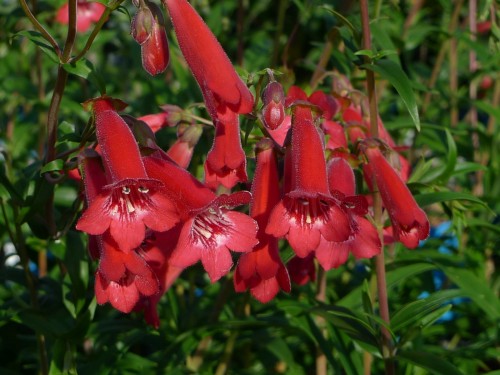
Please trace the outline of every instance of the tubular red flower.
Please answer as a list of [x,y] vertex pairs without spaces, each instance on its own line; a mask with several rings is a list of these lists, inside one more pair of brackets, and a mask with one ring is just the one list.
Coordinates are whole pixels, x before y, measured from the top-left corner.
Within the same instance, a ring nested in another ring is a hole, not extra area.
[[110,184],[104,187],[100,193],[94,198],[78,222],[76,228],[90,234],[97,235],[103,234],[109,228],[112,237],[123,251],[129,251],[139,246],[145,235],[145,227],[161,232],[170,229],[179,219],[174,205],[163,189],[161,182],[148,177],[144,168],[137,144],[128,126],[115,111],[110,109],[113,105],[113,101],[108,98],[99,98],[90,103],[93,109],[95,121],[97,137],[105,167],[109,175]]
[[260,242],[252,251],[241,256],[234,274],[234,284],[236,292],[240,292],[250,289],[251,294],[262,303],[267,303],[282,289],[286,292],[290,292],[290,281],[286,269],[279,256],[278,242],[276,238],[265,233],[265,227],[268,221],[271,210],[280,199],[279,177],[272,143],[270,139],[262,139],[257,146],[257,165],[252,186],[252,200],[250,208],[250,215],[257,221],[259,228],[257,237]]
[[350,227],[348,218],[340,206],[339,202],[329,193],[327,178],[326,165],[322,143],[320,135],[313,122],[310,107],[296,106],[293,111],[292,128],[292,138],[290,156],[290,167],[285,170],[292,175],[284,178],[290,182],[284,184],[291,189],[277,205],[272,212],[266,229],[267,233],[279,237],[285,236],[296,253],[299,257],[305,257],[315,250],[319,245],[321,236],[330,241],[344,241],[350,236]]
[[364,144],[363,151],[369,161],[366,167],[370,174],[374,176],[383,201],[384,206],[387,210],[392,223],[394,238],[409,248],[414,248],[418,246],[420,240],[424,240],[428,237],[430,228],[427,217],[423,210],[418,206],[408,188],[401,178],[385,158],[378,147]]
[[254,101],[252,95],[235,71],[228,57],[211,31],[191,5],[185,0],[164,0],[168,9],[181,50],[204,95],[209,91],[214,94],[217,101],[226,105],[235,113],[248,113],[252,111]]
[[341,202],[341,206],[343,210],[349,218],[351,232],[349,238],[343,241],[328,241],[322,238],[316,252],[316,257],[318,261],[325,270],[338,267],[346,262],[351,251],[356,258],[370,258],[380,253],[381,249],[381,243],[376,228],[364,217],[368,212],[366,200],[361,196],[355,196],[355,181],[354,174],[350,166],[346,160],[342,158],[333,158],[328,164],[328,175],[329,187],[331,194],[337,196]]
[[216,132],[213,145],[207,156],[205,164],[205,181],[206,185],[214,189],[220,184],[230,189],[238,183],[247,181],[246,166],[246,156],[242,148],[238,115],[230,110],[223,114],[218,114],[215,120]]
[[170,194],[178,198],[177,202],[184,221],[176,248],[171,256],[171,264],[178,267],[185,268],[199,261],[200,259],[212,282],[216,281],[231,269],[232,261],[229,250],[240,252],[249,252],[258,242],[256,236],[258,228],[256,222],[246,214],[230,210],[234,207],[249,203],[251,195],[247,192],[238,192],[231,195],[224,195],[217,197],[209,189],[205,188],[193,177],[186,171],[172,163],[165,160],[153,157],[149,157],[144,160],[149,175],[163,181]]

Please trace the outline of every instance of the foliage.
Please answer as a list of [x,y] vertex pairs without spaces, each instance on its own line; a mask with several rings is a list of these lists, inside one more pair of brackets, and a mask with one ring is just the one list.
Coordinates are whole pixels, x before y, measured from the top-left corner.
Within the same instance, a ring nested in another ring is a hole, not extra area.
[[[381,318],[375,261],[350,258],[344,265],[326,272],[318,269],[317,284],[293,285],[290,294],[280,293],[266,305],[233,290],[233,273],[212,284],[200,264],[187,268],[162,298],[159,305],[160,329],[147,326],[141,313],[122,314],[108,305],[97,305],[94,294],[95,263],[87,255],[87,236],[74,228],[84,204],[81,184],[67,176],[77,163],[78,150],[96,140],[87,113],[80,103],[104,93],[130,104],[123,112],[137,117],[158,112],[161,105],[174,104],[211,123],[198,87],[187,68],[169,22],[166,26],[170,45],[170,64],[165,72],[153,78],[141,68],[141,48],[130,35],[130,21],[136,9],[131,2],[102,1],[108,7],[101,21],[87,31],[77,34],[71,53],[63,48],[69,28],[54,21],[62,1],[33,1],[26,5],[61,48],[59,52],[30,20],[16,0],[5,0],[0,10],[0,243],[0,374],[32,373],[69,374],[204,374],[321,373],[320,357],[327,361],[327,373],[362,374],[368,368],[376,375],[394,367],[397,374],[491,374],[500,369],[499,243],[500,181],[500,106],[500,33],[497,23],[500,9],[495,1],[477,0],[477,34],[469,32],[469,5],[461,1],[370,1],[372,49],[363,48],[359,1],[284,0],[191,1],[216,36],[257,98],[270,68],[286,89],[296,84],[309,93],[319,89],[333,93],[340,73],[348,77],[361,96],[365,96],[367,71],[376,73],[376,92],[380,116],[412,166],[409,186],[431,221],[431,236],[412,251],[398,243],[385,246],[387,291],[391,322]],[[244,149],[249,159],[249,174],[253,176],[255,143],[261,132],[249,115],[242,120]],[[205,127],[188,170],[201,180],[204,157],[210,148],[214,130]],[[176,128],[166,127],[156,134],[157,143],[165,150],[177,140]],[[292,258],[292,249],[283,240],[280,251],[285,262]],[[63,95],[59,108],[53,108],[56,95]],[[325,297],[319,297],[322,284],[326,282]],[[384,331],[391,337],[389,347],[384,339]],[[52,146],[54,157],[46,159]]]

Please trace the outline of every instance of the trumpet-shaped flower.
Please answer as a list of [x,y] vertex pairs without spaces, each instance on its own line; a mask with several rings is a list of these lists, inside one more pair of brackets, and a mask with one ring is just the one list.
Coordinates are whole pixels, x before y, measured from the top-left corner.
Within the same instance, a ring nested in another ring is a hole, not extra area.
[[97,137],[109,182],[95,198],[90,203],[77,224],[78,229],[94,235],[100,235],[109,229],[112,237],[123,251],[129,251],[139,246],[145,236],[145,227],[161,232],[170,229],[178,220],[177,213],[170,197],[166,194],[160,181],[151,179],[147,175],[139,153],[139,149],[130,129],[124,121],[113,109],[113,101],[109,98],[98,98],[88,103],[93,109]]
[[368,160],[366,167],[369,173],[374,176],[379,191],[392,223],[394,239],[402,243],[409,248],[414,248],[418,246],[420,240],[424,240],[428,237],[430,228],[429,222],[425,213],[417,204],[408,188],[401,178],[385,158],[377,144],[365,143],[362,148]]
[[257,146],[257,165],[252,186],[252,200],[250,208],[250,214],[257,222],[259,226],[259,231],[257,236],[259,243],[251,252],[243,254],[240,258],[234,274],[234,284],[236,292],[240,292],[250,289],[251,294],[262,303],[268,303],[282,289],[286,292],[290,292],[290,282],[288,274],[280,258],[278,250],[278,240],[274,237],[265,233],[265,227],[268,221],[270,212],[280,199],[279,176],[271,139],[262,139]]
[[267,233],[279,237],[285,236],[296,253],[299,257],[305,257],[315,250],[319,245],[322,236],[328,241],[345,241],[350,235],[350,224],[347,216],[340,206],[338,200],[330,194],[328,187],[326,165],[321,137],[313,122],[311,110],[308,106],[297,105],[293,110],[292,129],[292,139],[289,152],[290,157],[286,158],[285,175],[286,193],[282,200],[278,203],[272,212],[266,229]]
[[177,245],[171,256],[171,264],[182,268],[190,266],[200,260],[213,283],[228,272],[232,265],[232,260],[229,250],[240,252],[249,252],[258,242],[256,236],[258,227],[256,222],[248,215],[232,210],[236,206],[247,204],[252,196],[247,192],[239,192],[229,195],[216,196],[211,190],[204,186],[185,170],[171,162],[157,157],[147,157],[144,162],[148,173],[151,177],[161,180],[171,196],[176,197],[176,201],[183,223]]

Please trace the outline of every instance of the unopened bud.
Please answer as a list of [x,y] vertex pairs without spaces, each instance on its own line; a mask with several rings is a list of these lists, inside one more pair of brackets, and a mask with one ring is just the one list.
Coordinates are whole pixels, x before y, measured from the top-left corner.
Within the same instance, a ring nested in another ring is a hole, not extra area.
[[155,22],[153,15],[151,11],[148,7],[140,7],[137,12],[133,18],[131,24],[131,34],[138,44],[142,45],[149,39],[153,29],[153,25]]
[[262,99],[264,104],[263,111],[263,119],[264,125],[268,128],[273,130],[278,128],[282,124],[285,117],[284,107],[285,103],[285,97],[283,88],[281,84],[275,81],[271,81],[263,90]]

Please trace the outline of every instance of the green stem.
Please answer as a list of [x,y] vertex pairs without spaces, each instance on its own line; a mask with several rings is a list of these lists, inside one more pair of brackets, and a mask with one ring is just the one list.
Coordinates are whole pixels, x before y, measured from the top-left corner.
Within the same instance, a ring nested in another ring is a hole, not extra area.
[[69,0],[69,15],[68,30],[66,39],[61,59],[62,63],[67,63],[71,56],[71,52],[76,38],[77,6],[77,0]]
[[[374,220],[382,245],[382,250],[380,254],[375,257],[375,264],[380,316],[389,326],[390,320],[388,304],[385,264],[383,240],[382,206],[382,202],[374,179],[373,184],[373,200]],[[377,101],[375,89],[375,80],[373,71],[367,69],[366,77],[369,104],[370,122],[370,130],[372,137],[378,137],[378,114]],[[381,327],[383,347],[382,345],[382,352],[384,359],[386,374],[393,375],[395,372],[394,362],[392,356],[392,339],[389,331],[385,327]],[[367,50],[371,50],[371,39],[370,22],[368,6],[368,0],[360,0],[362,28],[363,30],[363,48]],[[368,56],[364,58],[368,61]]]
[[87,41],[83,49],[74,57],[68,62],[73,63],[78,61],[84,57],[91,47],[95,39],[105,23],[108,19],[112,11],[119,7],[125,0],[118,0],[114,3],[108,4],[108,7],[106,8],[98,22],[95,24],[94,28]]
[[32,24],[35,28],[44,38],[44,39],[48,41],[54,49],[56,53],[60,58],[61,54],[61,51],[57,43],[48,31],[44,28],[31,11],[28,5],[25,0],[19,0],[21,6],[24,12],[29,19]]

